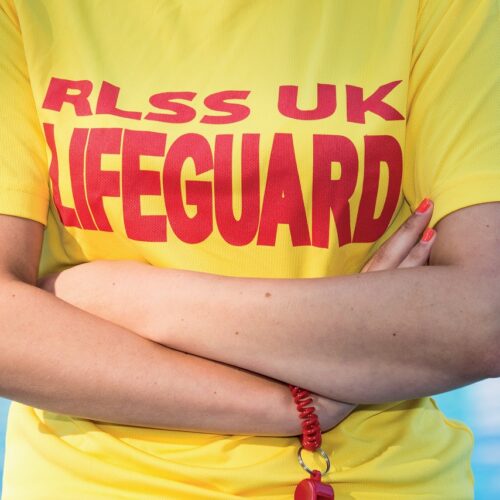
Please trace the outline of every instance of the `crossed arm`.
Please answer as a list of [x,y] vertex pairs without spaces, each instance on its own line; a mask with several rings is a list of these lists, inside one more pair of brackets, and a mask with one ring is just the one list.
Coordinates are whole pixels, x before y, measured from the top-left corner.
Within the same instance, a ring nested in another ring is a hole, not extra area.
[[[351,276],[302,280],[232,278],[192,272],[167,270],[130,262],[95,262],[61,274],[54,291],[64,299],[118,324],[124,323],[147,338],[175,349],[245,369],[307,388],[327,398],[353,403],[377,403],[430,395],[500,374],[500,280],[498,274],[500,259],[500,203],[488,203],[462,209],[444,218],[437,226],[439,236],[432,249],[430,266],[401,269],[392,268]],[[133,316],[128,315],[122,305],[136,301]],[[75,283],[91,284],[85,293],[85,285],[74,295]],[[379,251],[379,257],[390,262],[391,256]],[[197,315],[192,314],[193,304],[197,304]],[[398,253],[393,245],[388,252]]]

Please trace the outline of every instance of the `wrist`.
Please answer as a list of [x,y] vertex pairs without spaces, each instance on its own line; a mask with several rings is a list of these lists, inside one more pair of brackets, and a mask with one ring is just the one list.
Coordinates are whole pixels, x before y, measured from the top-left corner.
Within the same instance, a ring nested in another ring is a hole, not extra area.
[[[315,412],[318,417],[322,433],[330,430],[344,420],[347,416],[353,412],[357,405],[337,401],[330,399],[311,393],[312,402],[309,406],[314,405]],[[303,431],[302,426],[302,421],[291,392],[286,384],[281,403],[280,412],[283,416],[283,423],[287,436],[301,436]]]
[[312,403],[316,409],[316,413],[318,416],[322,432],[325,432],[335,427],[343,421],[346,417],[352,413],[356,407],[354,404],[336,401],[316,394],[311,394],[313,401]]

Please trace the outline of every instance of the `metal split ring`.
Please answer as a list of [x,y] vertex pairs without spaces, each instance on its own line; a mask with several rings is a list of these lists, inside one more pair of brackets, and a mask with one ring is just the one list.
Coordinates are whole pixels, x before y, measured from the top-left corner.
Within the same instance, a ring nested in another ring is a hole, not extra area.
[[[330,460],[326,452],[320,447],[319,448],[311,452],[317,452],[322,456],[326,463],[326,470],[320,475],[322,476],[328,473],[330,469],[331,463],[330,465]],[[314,473],[313,472],[304,462],[301,454],[304,447],[302,446],[301,445],[298,451],[298,459],[299,463],[303,469],[307,471],[310,474]]]

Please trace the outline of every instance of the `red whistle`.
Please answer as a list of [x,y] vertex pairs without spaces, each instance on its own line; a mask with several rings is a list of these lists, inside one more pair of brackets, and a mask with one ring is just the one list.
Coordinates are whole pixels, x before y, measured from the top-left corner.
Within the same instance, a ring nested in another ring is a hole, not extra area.
[[315,470],[312,473],[310,478],[302,480],[297,486],[294,495],[294,500],[334,500],[334,493],[333,489],[329,484],[321,483],[321,475],[319,471]]

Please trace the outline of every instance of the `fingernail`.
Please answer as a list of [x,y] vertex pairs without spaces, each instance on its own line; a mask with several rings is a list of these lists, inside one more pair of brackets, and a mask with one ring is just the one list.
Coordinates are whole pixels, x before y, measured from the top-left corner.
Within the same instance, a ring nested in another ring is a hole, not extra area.
[[436,231],[435,230],[431,228],[427,228],[424,232],[422,237],[421,240],[423,242],[429,242],[433,237]]
[[420,204],[416,210],[417,213],[425,213],[431,205],[430,199],[428,198],[424,198],[424,199]]

